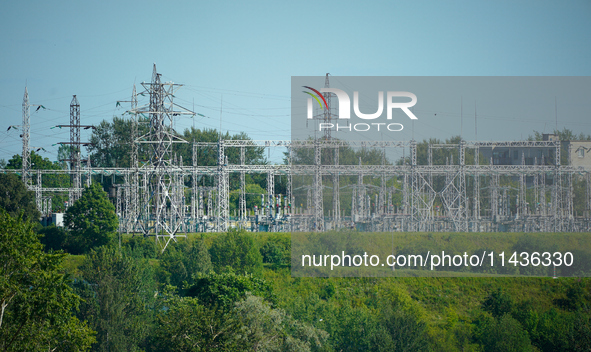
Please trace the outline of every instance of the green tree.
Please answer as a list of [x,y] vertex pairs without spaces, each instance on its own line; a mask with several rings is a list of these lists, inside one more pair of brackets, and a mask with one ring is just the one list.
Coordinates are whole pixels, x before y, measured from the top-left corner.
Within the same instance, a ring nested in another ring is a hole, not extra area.
[[[30,159],[31,170],[61,170],[67,168],[66,163],[54,162],[51,161],[47,158],[45,158],[31,150]],[[65,174],[44,174],[42,177],[42,183],[43,187],[70,187],[71,183],[70,176]],[[53,194],[52,197],[53,211],[63,209],[64,203],[67,199],[67,195],[59,194]],[[22,159],[21,155],[14,155],[9,161],[6,167],[7,169],[22,170]],[[34,184],[36,183],[35,177],[33,180]]]
[[479,317],[476,323],[477,326],[475,334],[477,342],[481,344],[483,352],[508,352],[512,351],[519,352],[533,350],[529,337],[528,332],[524,330],[517,320],[513,319],[510,314],[506,314],[501,317],[495,319],[489,315],[484,315]]
[[[254,182],[250,179],[250,175],[246,175],[245,179],[247,184],[245,187],[246,209],[252,209],[256,206],[260,208],[261,206],[261,194],[267,194],[267,190],[263,188],[258,184],[254,183],[248,183],[249,181]],[[235,189],[229,193],[229,200],[230,210],[233,211],[239,208],[240,193],[240,189]]]
[[[92,166],[109,167],[130,167],[130,146],[132,142],[131,135],[132,120],[121,117],[114,116],[112,122],[104,120],[93,130],[90,139],[91,143],[88,148],[90,155]],[[138,124],[138,127],[142,126],[140,132],[138,129],[138,134],[145,132],[145,124]]]
[[68,245],[72,253],[77,254],[86,253],[92,248],[102,246],[107,244],[114,240],[118,224],[118,219],[113,205],[99,184],[95,183],[83,191],[82,195],[66,212],[64,219],[64,225],[68,229],[69,233]]
[[221,234],[214,238],[210,251],[212,263],[216,272],[221,272],[230,268],[239,273],[252,273],[258,275],[262,274],[262,256],[252,234],[247,233],[245,230],[238,230],[232,229],[226,233]]
[[213,351],[218,352],[244,350],[245,342],[244,337],[240,335],[241,326],[240,322],[234,318],[231,311],[220,310],[216,307],[207,307],[199,303],[198,299],[191,297],[179,297],[171,294],[165,301],[166,310],[161,310],[158,316],[156,329],[151,342],[152,350],[166,352],[170,351],[197,352]]
[[235,304],[234,313],[242,323],[241,334],[246,337],[247,343],[243,350],[272,352],[270,351],[283,351],[304,352],[318,349],[324,345],[328,337],[327,333],[308,324],[299,322],[289,315],[282,309],[273,308],[261,298],[247,293],[245,299]]
[[270,263],[278,265],[286,265],[290,263],[291,259],[291,244],[290,237],[282,234],[276,234],[269,237],[265,244],[261,247],[260,251],[262,255],[264,263]]
[[[186,163],[190,163],[192,159],[192,142],[202,142],[217,143],[220,138],[220,133],[215,129],[199,129],[192,128],[184,130],[182,138],[189,142],[188,144],[175,144],[175,152],[182,157]],[[218,162],[218,151],[217,146],[198,147],[197,156],[198,165],[205,166],[215,166]],[[250,165],[267,164],[264,154],[264,147],[249,147],[245,149],[245,163]],[[225,153],[230,164],[240,164],[240,148],[226,148]],[[221,135],[222,140],[252,140],[245,132],[232,135],[227,132]]]
[[104,246],[88,253],[81,268],[82,280],[77,281],[75,288],[83,298],[85,303],[81,304],[79,316],[81,319],[88,320],[92,328],[97,331],[97,343],[92,347],[96,351],[136,351],[141,349],[152,327],[156,288],[151,267],[145,259],[134,258],[118,251],[112,246]]
[[60,144],[57,155],[57,162],[59,166],[63,169],[68,169],[68,166],[69,162],[65,160],[67,160],[72,158],[72,153],[74,149],[72,145],[64,144]]
[[485,300],[482,305],[482,309],[492,314],[494,318],[499,318],[504,315],[511,313],[514,304],[511,296],[499,287],[497,290],[492,292]]
[[39,234],[41,234],[40,242],[45,246],[45,251],[51,251],[49,250],[57,251],[67,249],[67,233],[65,229],[61,227],[57,227],[54,225],[44,227],[39,230]]
[[[584,141],[591,140],[591,135],[586,135],[582,132],[578,135],[569,129],[565,127],[562,131],[558,130],[555,130],[551,133],[557,135],[560,141]],[[529,136],[527,140],[534,141],[542,141],[543,137],[543,132],[535,131],[534,130],[534,134]]]
[[[92,165],[104,167],[130,167],[130,153],[132,120],[116,116],[110,121],[104,120],[93,130],[90,140],[91,144],[88,148]],[[199,129],[192,128],[184,130],[182,134],[173,131],[178,137],[187,141],[187,143],[177,143],[173,145],[172,153],[182,159],[184,165],[191,165],[193,157],[192,141],[201,142],[217,143],[220,139],[220,132],[214,129]],[[218,145],[198,147],[196,156],[198,165],[203,166],[215,166],[218,162]],[[245,164],[266,164],[263,147],[247,147],[245,151]],[[140,164],[149,160],[153,145],[139,143],[138,148],[138,160]],[[143,140],[145,135],[149,132],[149,121],[143,115],[139,115],[137,137]],[[226,148],[225,154],[230,164],[240,164],[240,148]],[[245,132],[231,135],[227,131],[221,138],[225,140],[251,140]],[[249,175],[248,183],[255,183],[264,187],[265,175]],[[230,190],[239,189],[239,175],[230,175]],[[200,185],[207,186],[213,185],[213,180],[208,177],[200,177],[198,181]],[[113,179],[106,178],[102,181],[105,189],[111,186]]]
[[[30,161],[31,169],[36,170],[57,170],[61,169],[59,163],[53,162],[47,158],[44,158],[35,151],[31,151],[30,156],[29,155]],[[17,154],[12,157],[8,162],[6,166],[7,169],[14,169],[18,170],[22,169],[22,156]]]
[[260,297],[254,296],[246,293],[245,298],[228,307],[222,307],[215,305],[203,305],[200,299],[192,297],[179,297],[175,295],[168,295],[164,304],[168,308],[159,313],[157,327],[153,337],[153,350],[158,351],[273,351],[316,351],[323,346],[328,336],[326,332],[306,324],[297,321],[280,309],[273,308]]
[[[405,341],[416,350],[421,350],[427,343],[424,324],[417,322],[416,316],[407,311],[403,317],[399,316],[405,313],[392,313],[403,308],[393,302],[397,297],[373,297],[378,298],[374,303],[377,309],[371,309],[361,303],[362,297],[359,293],[348,297],[352,299],[335,297],[324,300],[314,293],[296,298],[286,308],[297,320],[307,322],[329,333],[328,343],[334,351],[397,351],[400,346],[399,341]],[[333,280],[317,280],[317,285],[326,285]],[[396,326],[401,327],[400,331],[396,330]],[[285,301],[280,303],[285,305]]]
[[156,242],[152,237],[134,236],[126,239],[122,244],[122,250],[127,254],[133,257],[140,258],[148,258],[153,259],[157,258],[160,253],[160,251]]
[[170,246],[162,255],[160,262],[160,266],[167,277],[164,281],[176,287],[182,287],[184,282],[191,283],[193,276],[202,273],[209,273],[212,269],[211,259],[207,248],[202,240],[199,240],[191,242],[183,241],[174,246]]
[[[199,142],[217,143],[220,139],[220,132],[214,129],[199,129],[191,128],[184,130],[182,138],[189,143],[178,143],[173,146],[173,150],[178,156],[183,158],[183,163],[188,166],[192,161],[193,156],[192,141]],[[209,146],[201,146],[196,149],[196,158],[198,166],[216,166],[218,163],[218,148],[216,144]],[[268,164],[264,154],[265,148],[261,147],[249,147],[244,148],[245,158],[245,164],[250,165],[255,165]],[[229,164],[240,164],[240,154],[241,152],[239,147],[225,147],[225,155]],[[256,184],[261,187],[265,187],[266,178],[264,174],[246,175],[246,181],[247,185]],[[252,140],[245,132],[232,135],[227,132],[221,134],[222,140]],[[230,174],[229,179],[230,190],[234,190],[239,189],[239,174]],[[198,181],[199,184],[205,186],[212,186],[213,179],[208,177],[201,177]],[[249,199],[247,196],[247,207],[253,209]],[[233,199],[230,204],[232,208],[235,201]],[[249,191],[247,186],[247,193],[253,193]]]
[[33,192],[27,190],[25,185],[17,175],[13,174],[0,174],[0,207],[10,214],[12,216],[18,216],[22,213],[25,220],[38,221],[41,215],[41,214],[37,209]]
[[429,347],[427,337],[427,325],[422,321],[412,312],[399,307],[395,308],[387,307],[382,313],[381,325],[387,333],[384,343],[388,348],[384,350],[417,351],[428,351]]
[[64,254],[47,254],[42,251],[43,247],[33,229],[33,224],[11,216],[1,210],[0,215],[0,275],[0,351],[45,351],[50,350],[79,351],[88,350],[94,339],[92,330],[73,315],[79,304],[80,298],[70,287],[62,265]]
[[240,301],[245,297],[247,292],[269,299],[273,297],[271,288],[267,282],[251,275],[239,275],[232,273],[223,273],[219,274],[213,273],[203,274],[196,277],[192,286],[186,290],[186,295],[192,297],[198,298],[201,303],[209,307],[218,307],[222,309],[231,310],[236,302]]

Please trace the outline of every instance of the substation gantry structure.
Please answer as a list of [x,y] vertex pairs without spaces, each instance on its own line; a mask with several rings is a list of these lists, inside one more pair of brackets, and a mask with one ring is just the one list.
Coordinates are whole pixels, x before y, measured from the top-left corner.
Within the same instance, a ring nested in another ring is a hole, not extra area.
[[[80,147],[88,143],[80,141],[80,128],[92,128],[80,125],[80,108],[75,95],[70,106],[71,123],[62,127],[71,127],[71,147],[70,168],[66,170],[35,170],[30,167],[29,157],[29,103],[26,89],[23,104],[23,160],[22,177],[27,187],[35,192],[38,207],[44,215],[51,213],[51,194],[67,192],[71,205],[81,194],[83,177],[89,185],[93,175],[113,176],[116,181],[113,196],[119,218],[119,231],[127,233],[155,237],[164,247],[191,232],[223,232],[231,228],[242,228],[252,231],[324,231],[350,228],[363,231],[466,232],[524,231],[529,232],[566,232],[591,231],[591,168],[561,165],[561,143],[557,141],[461,141],[455,144],[429,144],[427,163],[417,163],[417,141],[343,141],[324,135],[307,140],[220,140],[214,143],[183,140],[174,130],[174,117],[193,116],[193,112],[174,103],[174,93],[181,85],[162,81],[154,66],[151,83],[141,83],[150,102],[140,107],[134,85],[129,113],[132,124],[129,168],[92,167],[89,160],[82,166]],[[528,163],[522,152],[520,165],[499,165],[491,159],[483,162],[480,151],[487,148],[539,149],[552,152],[552,158],[529,158]],[[368,165],[362,160],[353,165],[342,165],[339,156],[347,148],[381,149],[384,156],[380,165]],[[251,164],[245,157],[249,148],[278,148],[285,153],[286,164]],[[247,174],[266,174],[266,193],[254,195],[246,192]],[[48,174],[69,174],[73,179],[71,188],[43,187],[43,176]],[[172,152],[174,143],[184,143],[192,148],[192,159],[189,166]],[[203,148],[217,151],[217,166],[202,166],[198,157]],[[408,151],[409,157],[396,164],[386,161],[389,148]],[[238,200],[231,215],[230,180],[238,178]],[[433,152],[439,149],[451,150],[445,164],[434,164]],[[150,151],[148,160],[138,162],[138,148],[141,144]],[[229,164],[227,156],[230,149],[238,149],[239,163]],[[247,208],[247,197],[261,197],[261,207]],[[574,197],[584,197],[582,211],[575,211]],[[307,164],[298,157],[305,150],[314,157]],[[149,125],[147,134],[138,135],[140,121]],[[577,181],[583,191],[575,196],[574,185]],[[466,155],[474,159],[467,164]],[[280,183],[282,194],[276,192]]]

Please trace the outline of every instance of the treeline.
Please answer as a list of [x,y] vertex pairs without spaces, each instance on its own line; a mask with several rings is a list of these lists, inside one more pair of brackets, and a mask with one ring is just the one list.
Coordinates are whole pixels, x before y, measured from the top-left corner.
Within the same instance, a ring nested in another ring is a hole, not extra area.
[[[103,120],[92,132],[88,149],[88,158],[93,167],[131,167],[132,119],[114,116],[111,121]],[[234,134],[222,133],[214,129],[202,129],[188,128],[177,135],[189,143],[173,143],[172,157],[184,165],[193,165],[192,141],[216,143],[220,140],[251,140],[245,133]],[[405,155],[395,160],[382,149],[339,147],[339,165],[352,165],[411,164],[410,155]],[[267,193],[267,174],[246,174],[246,208],[261,207],[261,195]],[[68,169],[68,163],[59,160],[70,159],[71,146],[61,145],[58,151],[58,161],[50,161],[33,151],[31,155],[32,169]],[[350,214],[353,189],[359,177],[341,175],[339,185],[342,193],[340,207],[343,214]],[[308,187],[313,183],[310,176],[293,177],[292,189],[295,200],[294,207],[304,207],[308,200]],[[432,138],[417,142],[417,165],[428,165],[428,145],[433,144],[458,144],[461,136],[454,136],[445,140]],[[458,148],[437,148],[432,150],[432,161],[433,165],[457,164],[459,159]],[[581,178],[573,178],[574,214],[580,217],[585,211],[585,181]],[[196,161],[199,166],[216,166],[218,162],[217,146],[197,147]],[[230,214],[235,214],[239,206],[240,182],[238,173],[231,173],[229,177],[229,198]],[[269,164],[263,147],[245,147],[245,164]],[[314,148],[293,149],[291,160],[293,164],[314,164]],[[43,187],[71,187],[71,178],[67,175],[47,175],[42,179]],[[109,176],[93,175],[93,181],[100,183],[107,192],[115,185],[125,182],[121,176],[113,174]],[[363,182],[370,187],[365,191],[372,200],[378,195],[381,182],[379,175],[365,175]],[[517,198],[519,186],[518,181],[510,177],[501,177],[500,186],[507,189],[507,194],[512,200]],[[153,152],[151,143],[138,143],[138,161],[140,166],[149,161]],[[591,140],[591,135],[577,135],[566,128],[561,131],[554,131],[562,141]],[[328,189],[324,193],[324,209],[332,209],[332,177],[323,176],[323,186]],[[51,194],[53,212],[63,212],[66,207],[67,196],[62,193]],[[137,136],[141,141],[149,138],[149,121],[140,115],[137,126]],[[274,194],[287,195],[287,175],[275,176]],[[240,164],[240,148],[227,148],[225,152],[229,164]],[[20,170],[22,166],[21,155],[16,155],[7,162],[0,163],[4,168]],[[320,156],[323,164],[335,164],[334,149],[324,148]],[[536,204],[533,188],[525,191],[531,212],[538,211],[543,204]],[[199,186],[212,187],[216,184],[215,177],[199,175],[196,181]],[[387,176],[386,187],[402,190],[402,182],[395,177]],[[444,177],[433,177],[433,185],[435,192],[441,192],[446,186]],[[392,206],[396,209],[402,209],[402,192],[396,191],[392,195]],[[466,149],[465,161],[468,166],[475,163],[474,149]],[[481,190],[482,209],[490,209],[490,198]],[[467,179],[466,194],[469,199],[473,198],[473,179]],[[535,130],[528,140],[542,140],[542,133]],[[509,211],[513,213],[517,212],[517,202],[510,202]],[[566,164],[567,150],[562,147],[562,164]],[[480,189],[487,189],[487,180],[481,179]],[[486,165],[490,162],[480,155],[479,164]],[[190,177],[186,177],[185,184],[189,188],[193,181]],[[434,205],[442,208],[441,199],[437,198]],[[289,155],[285,152],[283,162],[287,164]]]
[[[56,232],[40,231],[37,224],[26,219],[35,219],[33,199],[15,175],[1,175],[14,180],[14,190],[8,189],[1,193],[0,232],[0,350],[11,351],[250,351],[583,351],[591,349],[591,281],[587,279],[494,278],[293,278],[290,273],[291,242],[289,234],[251,233],[234,230],[219,234],[197,234],[169,243],[165,251],[150,237],[118,237],[113,229],[114,209],[99,185],[87,188],[80,199],[68,210],[62,242],[50,240]],[[65,255],[59,246],[80,255]]]
[[[132,120],[121,117],[114,117],[112,121],[103,120],[92,133],[88,149],[91,164],[96,167],[130,167],[130,161]],[[189,128],[177,135],[189,143],[173,143],[172,156],[187,166],[193,163],[192,141],[199,142],[217,143],[220,138],[226,140],[251,140],[245,133],[231,135],[227,132],[222,134],[214,129],[202,129]],[[367,148],[356,149],[342,146],[339,151],[339,164],[344,165],[356,165],[360,162],[365,165],[380,165],[384,162],[389,165],[382,150]],[[253,210],[255,206],[261,208],[261,195],[267,194],[267,174],[245,174],[246,207]],[[218,166],[218,146],[199,146],[195,156],[198,166]],[[249,147],[245,149],[245,165],[264,165],[270,163],[264,147]],[[239,173],[231,173],[229,177],[229,195],[230,215],[239,208],[240,182]],[[310,148],[293,150],[292,159],[293,164],[314,164],[314,150]],[[310,182],[304,178],[295,178],[293,186],[296,204],[306,204],[307,192],[298,188]],[[140,166],[149,160],[153,152],[153,145],[138,143],[138,160]],[[275,176],[274,194],[287,195],[287,175],[279,174]],[[228,164],[235,165],[240,164],[240,148],[225,148]],[[100,182],[106,191],[114,184],[123,182],[116,174],[109,177],[95,177],[95,181]],[[142,141],[148,138],[149,128],[148,121],[140,117],[138,124],[138,135]],[[196,183],[200,186],[210,187],[215,186],[215,177],[199,176]],[[321,156],[323,163],[334,163],[334,150],[324,149]],[[342,186],[358,183],[357,177],[341,176]],[[342,210],[350,213],[351,202],[342,201]],[[189,176],[185,180],[185,186],[190,187],[193,181]],[[287,164],[289,155],[285,152],[282,162]],[[327,208],[331,203],[331,199],[327,196],[325,201]],[[326,178],[325,185],[331,185],[331,178]],[[379,181],[368,179],[367,182],[379,184]],[[393,186],[395,181],[390,180],[388,185]]]
[[[63,318],[54,321],[51,316],[32,315],[16,336],[22,312],[35,311],[9,303],[0,332],[1,341],[16,341],[0,347],[13,351],[47,350],[49,341],[63,350],[124,351],[509,351],[582,351],[591,349],[590,281],[586,279],[562,279],[398,278],[291,278],[289,268],[289,236],[285,234],[268,234],[264,236],[232,230],[226,234],[196,235],[171,245],[162,254],[152,238],[134,237],[124,239],[120,250],[116,243],[91,249],[86,255],[68,257],[39,251],[38,256],[59,256],[53,272],[61,276],[62,293],[45,297],[37,289],[20,291],[23,296],[19,304],[33,304],[28,292],[35,292],[39,298],[58,301],[48,305],[52,308],[71,302],[62,311]],[[27,242],[18,237],[19,243],[36,243],[32,237]],[[44,338],[30,339],[32,333],[37,333]],[[41,330],[44,325],[51,333]]]

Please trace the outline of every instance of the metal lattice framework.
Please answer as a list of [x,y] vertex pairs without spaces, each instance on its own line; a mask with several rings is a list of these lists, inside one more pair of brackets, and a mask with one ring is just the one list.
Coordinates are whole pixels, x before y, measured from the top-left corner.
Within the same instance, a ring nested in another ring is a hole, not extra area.
[[[120,231],[156,237],[164,249],[172,241],[188,232],[225,231],[234,226],[254,231],[315,231],[353,227],[369,231],[458,231],[462,232],[495,231],[590,231],[591,203],[591,168],[560,165],[561,144],[555,141],[474,142],[463,140],[456,144],[430,144],[426,164],[420,164],[417,159],[417,143],[413,141],[342,141],[327,136],[301,141],[271,140],[220,140],[214,143],[185,141],[174,131],[173,116],[194,114],[173,103],[175,90],[181,85],[163,82],[154,65],[151,83],[141,83],[150,102],[139,107],[134,86],[129,113],[132,124],[130,152],[131,168],[119,168],[81,167],[80,150],[80,107],[74,95],[70,108],[70,129],[72,152],[69,170],[31,170],[28,159],[29,142],[28,132],[23,134],[23,179],[30,188],[35,190],[39,208],[50,213],[51,199],[48,194],[62,192],[77,195],[82,186],[82,177],[86,176],[87,183],[93,175],[113,176],[116,183],[116,205],[120,221]],[[551,151],[551,165],[543,154],[527,164],[523,153],[517,165],[497,165],[492,158],[481,165],[481,151],[486,148],[540,148]],[[246,162],[248,148],[279,148],[287,151],[287,163],[282,165],[254,165]],[[345,165],[339,160],[342,148],[372,148],[382,151],[383,159],[379,165],[369,165],[362,160],[354,165]],[[248,208],[245,178],[247,174],[264,174],[267,180],[266,194],[261,195],[263,205],[260,209]],[[73,180],[71,188],[42,188],[42,177],[49,174],[69,174]],[[173,152],[173,143],[192,143],[192,165],[186,165]],[[237,175],[239,195],[237,214],[230,215],[230,175]],[[200,165],[199,152],[201,148],[217,151],[217,166]],[[409,158],[398,164],[388,164],[385,152],[391,149],[408,151]],[[574,185],[584,183],[585,191],[576,197],[584,197],[584,210],[576,213],[574,207]],[[434,165],[433,150],[447,149],[449,157],[445,164]],[[28,131],[29,108],[27,89],[23,103],[23,129]],[[142,145],[150,151],[148,160],[140,164],[138,160],[138,147]],[[307,164],[294,161],[297,154],[307,149],[312,160]],[[235,165],[228,162],[229,149],[237,149],[239,160]],[[277,192],[278,177],[286,177],[283,195]],[[147,134],[138,136],[138,125],[141,121],[149,126]],[[474,155],[474,163],[467,163],[466,156],[468,152]],[[331,196],[324,197],[324,189],[332,190]],[[36,186],[31,185],[36,175]]]
[[[30,153],[29,149],[30,127],[30,106],[29,102],[28,91],[25,86],[25,89],[22,106],[22,113],[23,117],[22,126],[23,133],[22,134],[22,180],[29,189],[32,187],[29,170],[30,168]],[[36,205],[39,207],[39,204]]]
[[[325,227],[338,228],[350,227],[352,223],[365,229],[376,231],[544,231],[590,231],[589,218],[591,202],[591,171],[580,167],[538,164],[532,165],[462,165],[449,162],[445,165],[418,165],[412,156],[416,153],[416,142],[371,142],[376,147],[408,147],[411,152],[411,164],[393,165],[333,165],[270,165],[228,164],[224,156],[224,164],[214,167],[197,165],[196,151],[201,147],[216,148],[225,155],[228,148],[244,149],[266,147],[320,149],[345,145],[343,141],[285,141],[223,140],[217,143],[193,143],[194,158],[191,166],[176,165],[173,158],[167,171],[168,178],[160,177],[159,170],[153,166],[136,168],[84,168],[82,174],[113,176],[123,179],[119,192],[120,220],[123,224],[137,220],[138,227],[128,232],[151,234],[155,232],[144,232],[146,223],[155,226],[156,219],[167,226],[176,225],[174,234],[160,235],[169,238],[180,235],[178,231],[222,231],[230,227],[241,227],[253,230],[260,229],[256,225],[266,224],[275,231],[310,231],[318,228],[318,218],[313,208],[315,175],[328,177],[337,173],[341,176],[354,176],[359,181],[350,188],[344,187],[340,191],[350,189],[352,206],[351,212],[340,216],[334,211],[328,211],[320,219]],[[247,215],[238,217],[220,216],[221,203],[228,204],[228,196],[220,198],[220,192],[227,192],[229,174],[267,174],[267,210],[245,210]],[[312,177],[312,184],[299,191],[293,189],[293,181],[288,182],[287,204],[273,201],[275,176],[284,174],[290,179]],[[573,212],[573,179],[581,179],[585,184],[585,212],[576,216]],[[370,176],[383,177],[387,180],[396,179],[394,186],[373,186],[364,182],[364,178]],[[128,190],[139,189],[139,207],[134,207],[124,199]],[[32,170],[37,176],[39,185],[44,174],[72,174],[73,170]],[[219,180],[215,187],[198,186],[196,181],[203,177]],[[157,193],[159,189],[161,198],[168,202],[166,211],[156,212]],[[478,205],[470,207],[466,184],[476,184],[473,188],[479,191],[470,197]],[[481,148],[484,143],[464,142],[451,148]],[[402,201],[396,210],[392,208],[393,196],[402,192]],[[526,145],[521,142],[499,142],[505,146],[536,146],[537,141]],[[56,192],[70,192],[69,188],[45,188],[39,193]],[[504,178],[517,179],[516,186],[509,186],[500,181]],[[138,175],[139,185],[127,184],[134,174]],[[544,142],[539,147],[556,147],[558,143]],[[438,180],[446,186],[437,192],[435,184]],[[295,200],[304,198],[305,206],[298,207]],[[370,197],[377,197],[377,205],[371,208]],[[365,142],[351,142],[347,145],[368,146]],[[521,201],[526,195],[535,201],[529,203]],[[184,180],[196,180],[187,188]],[[435,207],[436,201],[443,206],[440,211]],[[161,179],[169,183],[164,186],[158,185]],[[380,192],[388,195],[380,200]],[[347,201],[341,197],[341,207]],[[277,211],[277,202],[283,210]],[[225,186],[220,188],[220,178]],[[173,209],[179,209],[175,216]]]
[[69,197],[68,206],[72,205],[75,201],[79,199],[82,193],[82,161],[90,162],[87,160],[82,160],[81,147],[90,143],[88,142],[81,142],[81,128],[95,128],[91,125],[81,125],[80,116],[80,105],[75,94],[70,104],[70,125],[61,125],[55,126],[60,128],[65,127],[70,128],[70,142],[61,142],[57,144],[70,145],[70,155],[69,159],[63,159],[59,161],[69,161],[72,187],[69,192]]
[[[179,182],[181,175],[182,165],[172,153],[172,143],[188,143],[184,139],[180,138],[174,130],[173,121],[173,116],[184,115],[192,115],[194,113],[173,103],[174,93],[181,85],[161,82],[161,76],[154,65],[151,83],[142,82],[145,92],[149,97],[149,105],[133,108],[130,113],[136,116],[147,116],[147,121],[149,125],[149,132],[137,138],[135,142],[150,145],[150,159],[139,168],[132,166],[135,171],[143,174],[143,188],[138,187],[134,184],[132,188],[139,189],[139,193],[143,193],[143,197],[138,197],[140,209],[144,210],[130,215],[135,217],[136,231],[140,230],[143,234],[155,236],[157,241],[164,240],[163,251],[172,239],[185,235],[180,234],[181,228],[184,224],[185,213],[183,187]],[[223,168],[221,164],[218,173],[223,176]],[[137,104],[135,94],[132,98],[132,104]],[[137,154],[135,154],[133,161],[137,161]],[[137,149],[132,149],[132,153],[137,153]],[[219,190],[222,196],[224,190]],[[138,179],[134,177],[134,182]]]

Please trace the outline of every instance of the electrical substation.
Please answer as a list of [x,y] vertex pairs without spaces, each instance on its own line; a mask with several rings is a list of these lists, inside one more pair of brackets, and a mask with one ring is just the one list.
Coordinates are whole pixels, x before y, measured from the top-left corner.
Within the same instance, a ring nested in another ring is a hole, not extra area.
[[[527,232],[590,232],[591,200],[591,166],[561,165],[561,160],[576,153],[571,144],[551,138],[541,141],[512,141],[484,142],[460,140],[457,144],[428,144],[427,162],[419,163],[417,141],[377,141],[365,142],[343,141],[331,138],[330,133],[307,140],[220,140],[215,143],[185,140],[173,128],[174,118],[191,117],[195,113],[174,104],[174,92],[182,86],[162,81],[154,66],[151,82],[142,84],[142,95],[150,99],[145,105],[139,105],[135,85],[127,114],[132,122],[132,142],[129,146],[131,168],[105,168],[92,166],[89,158],[83,161],[82,148],[90,142],[81,141],[81,130],[93,127],[81,124],[79,103],[75,95],[70,106],[70,125],[59,125],[70,129],[70,141],[61,143],[72,146],[67,170],[38,170],[30,167],[30,106],[27,89],[23,101],[22,170],[18,170],[28,188],[34,191],[38,208],[45,217],[52,213],[51,196],[58,193],[67,194],[70,206],[79,198],[84,187],[97,175],[114,177],[113,198],[119,218],[119,232],[155,237],[165,248],[171,241],[195,232],[222,232],[232,228],[242,228],[251,231],[318,231],[348,229],[377,232],[405,231],[414,232],[489,232],[504,231]],[[384,156],[382,164],[369,165],[360,160],[356,164],[342,165],[338,156],[347,148],[362,148],[380,150]],[[276,148],[286,154],[286,163],[254,165],[245,158],[249,148]],[[247,207],[246,175],[261,174],[266,176],[266,193],[253,195],[261,199],[260,207]],[[51,174],[68,174],[71,179],[71,188],[44,187],[43,178]],[[217,152],[217,167],[200,165],[199,154],[205,148]],[[185,160],[175,155],[173,146],[179,142],[192,147],[192,160]],[[230,178],[238,182],[238,204],[231,213],[230,200]],[[393,149],[404,151],[406,157],[399,162],[388,161],[385,156]],[[442,149],[450,153],[444,163],[433,161],[433,153]],[[226,155],[232,149],[240,155],[238,163],[230,164]],[[138,161],[138,148],[150,150],[148,160]],[[330,123],[332,111],[328,108],[319,118]],[[582,210],[575,210],[575,197],[584,197]],[[148,132],[140,135],[139,123],[148,125]],[[575,183],[582,184],[582,194],[575,194]],[[312,155],[307,164],[297,155]],[[285,185],[279,195],[275,185],[280,182]]]

